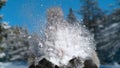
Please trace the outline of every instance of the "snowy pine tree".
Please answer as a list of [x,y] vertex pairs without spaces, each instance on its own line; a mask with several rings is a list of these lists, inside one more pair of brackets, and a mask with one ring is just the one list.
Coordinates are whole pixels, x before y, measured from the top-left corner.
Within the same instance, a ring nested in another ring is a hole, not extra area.
[[[95,0],[91,1],[93,0],[84,0],[83,6],[82,6],[83,8],[81,12],[82,14],[82,18],[83,16],[84,22],[83,20],[84,23],[88,28],[94,35],[95,40],[97,44],[97,51],[102,64],[114,64],[112,63],[116,62],[120,63],[119,55],[118,55],[120,50],[119,43],[119,36],[120,32],[119,34],[120,29],[119,25],[120,21],[120,9],[118,8],[111,13],[112,14],[107,15],[102,12],[97,5],[97,2]],[[90,8],[88,9],[85,8]]]
[[74,24],[77,22],[78,22],[73,12],[72,8],[70,8],[69,11],[69,13],[67,17],[67,21],[73,25]]
[[99,25],[99,30],[96,34],[97,45],[98,47],[98,51],[101,61],[101,63],[106,64],[104,63],[109,63],[110,64],[111,63],[118,62],[119,64],[120,60],[118,57],[120,56],[118,54],[120,53],[119,50],[120,50],[120,46],[118,45],[120,45],[119,41],[120,37],[119,34],[120,36],[119,30],[120,32],[120,25],[119,27],[120,23],[120,17],[119,19],[120,13],[119,12],[120,10],[117,9],[117,10],[112,13],[113,14],[108,15],[106,21],[101,21],[101,25]]
[[3,38],[0,44],[0,48],[4,49],[1,51],[1,54],[4,54],[5,56],[1,58],[6,58],[2,61],[10,61],[23,60],[24,61],[25,59],[26,61],[28,56],[27,53],[29,45],[28,40],[28,35],[29,37],[28,33],[25,33],[27,32],[23,29],[18,27],[11,27],[6,23],[2,23],[2,28],[4,28],[4,31],[1,33]]
[[5,5],[6,1],[7,0],[0,0],[0,9]]

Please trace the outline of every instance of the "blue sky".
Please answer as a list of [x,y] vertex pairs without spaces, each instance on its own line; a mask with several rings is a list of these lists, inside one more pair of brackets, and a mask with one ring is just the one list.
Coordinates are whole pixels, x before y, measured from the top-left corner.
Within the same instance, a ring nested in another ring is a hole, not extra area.
[[[58,6],[62,7],[63,11],[65,15],[66,16],[67,16],[69,9],[69,8],[73,8],[73,10],[79,10],[80,8],[80,1],[78,0],[8,0],[8,1],[1,11],[0,12],[4,15],[3,20],[7,22],[11,25],[14,26],[16,25],[21,26],[25,26],[29,28],[31,30],[39,27],[41,28],[43,24],[44,26],[44,22],[46,18],[46,9],[48,9],[50,7],[54,6]],[[110,4],[114,4],[115,2],[115,0],[100,0],[98,1],[100,6],[102,9],[111,11],[111,7],[107,6]]]

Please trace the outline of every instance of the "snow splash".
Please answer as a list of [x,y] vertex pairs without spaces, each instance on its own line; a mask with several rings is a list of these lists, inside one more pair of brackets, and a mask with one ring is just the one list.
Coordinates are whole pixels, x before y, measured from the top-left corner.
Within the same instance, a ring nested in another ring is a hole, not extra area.
[[[41,43],[43,47],[40,48],[45,50],[43,50],[44,52],[44,54],[39,56],[39,60],[43,58],[45,58],[54,64],[60,66],[65,66],[69,65],[69,61],[73,59],[74,58],[76,58],[80,60],[81,64],[78,65],[80,66],[75,68],[82,68],[84,65],[83,64],[85,60],[92,57],[92,55],[95,51],[95,45],[93,35],[91,34],[90,33],[85,27],[78,22],[74,22],[74,24],[71,24],[65,20],[64,21],[63,12],[62,13],[61,8],[55,7],[53,8],[48,9],[47,14],[47,21],[48,21],[45,32],[45,37],[46,37],[43,43],[42,41]],[[34,49],[31,48],[32,52]],[[41,50],[38,51],[42,52]],[[37,54],[36,56],[38,57]],[[41,54],[40,52],[39,54]]]

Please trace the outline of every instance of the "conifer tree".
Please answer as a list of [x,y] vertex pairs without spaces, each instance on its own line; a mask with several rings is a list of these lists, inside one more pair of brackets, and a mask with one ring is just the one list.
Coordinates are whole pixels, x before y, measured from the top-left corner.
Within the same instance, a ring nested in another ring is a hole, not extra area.
[[69,11],[69,13],[67,17],[67,21],[72,24],[75,24],[73,23],[77,22],[77,20],[73,12],[72,8],[70,8]]
[[99,8],[97,0],[80,0],[81,4],[82,2],[81,7],[80,14],[82,15],[83,21],[87,28],[92,32],[96,32],[97,30],[96,31],[97,27],[95,26],[98,26],[97,21],[98,19],[102,19],[103,13],[101,9]]

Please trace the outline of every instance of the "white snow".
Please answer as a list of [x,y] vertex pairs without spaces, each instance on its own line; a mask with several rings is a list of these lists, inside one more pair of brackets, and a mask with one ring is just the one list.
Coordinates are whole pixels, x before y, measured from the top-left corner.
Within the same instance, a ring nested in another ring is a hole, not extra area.
[[2,23],[2,27],[5,29],[8,29],[12,26],[9,26],[7,22],[3,22],[5,23]]
[[[50,41],[47,41],[50,43],[47,43],[48,46],[53,47],[55,48],[53,49],[50,48],[48,60],[55,64],[59,66],[60,65],[67,65],[69,61],[73,58],[78,57],[82,58],[83,60],[90,56],[91,56],[91,54],[94,49],[95,48],[90,47],[95,45],[90,45],[94,43],[89,41],[93,40],[92,37],[89,36],[89,34],[89,33],[87,34],[87,33],[85,29],[81,26],[77,27],[79,26],[74,27],[68,26],[64,27],[66,28],[61,27],[57,27],[60,28],[55,31],[54,30],[54,34],[51,34],[54,39]],[[84,36],[86,33],[88,36],[85,36],[87,37]],[[49,34],[51,33],[50,31]],[[55,44],[52,44],[53,43]]]
[[[40,56],[37,56],[39,51],[39,54],[41,54],[40,57],[45,58],[54,64],[60,66],[68,65],[69,61],[74,58],[79,58],[83,63],[87,58],[92,56],[92,52],[93,53],[95,49],[95,45],[93,37],[85,27],[80,24],[78,23],[80,22],[76,22],[74,23],[76,24],[72,25],[65,20],[63,19],[63,15],[61,9],[57,7],[58,8],[54,7],[56,8],[50,8],[50,10],[48,10],[48,14],[47,15],[48,19],[47,19],[48,21],[47,26],[45,32],[45,37],[46,37],[44,42],[43,43],[39,43],[34,46],[33,46],[30,47],[32,53],[33,51],[33,54],[37,54],[34,56],[38,57]],[[82,68],[83,64],[80,64],[82,65],[78,68]],[[36,48],[38,47],[40,46],[40,48]],[[37,59],[37,61],[35,63],[39,61]],[[41,53],[43,52],[44,54]],[[41,46],[42,44],[42,48]]]
[[6,56],[5,53],[0,53],[0,58],[2,58]]
[[47,49],[49,49],[46,53],[46,58],[54,64],[58,65],[59,66],[63,66],[68,64],[70,60],[76,57],[77,59],[78,57],[82,60],[80,61],[84,61],[86,58],[91,57],[92,52],[95,50],[95,46],[93,37],[85,27],[80,24],[78,23],[80,22],[76,22],[74,23],[76,24],[72,25],[65,20],[63,19],[63,15],[61,9],[59,8],[52,8],[48,10],[48,24],[47,22],[48,26],[46,28],[46,33],[45,33],[47,38],[46,39],[45,45],[46,44],[49,48]]
[[33,38],[30,36],[28,36],[28,39]]
[[0,62],[0,68],[28,68],[28,66],[26,65],[20,65],[14,64],[10,62],[4,62],[6,63]]

